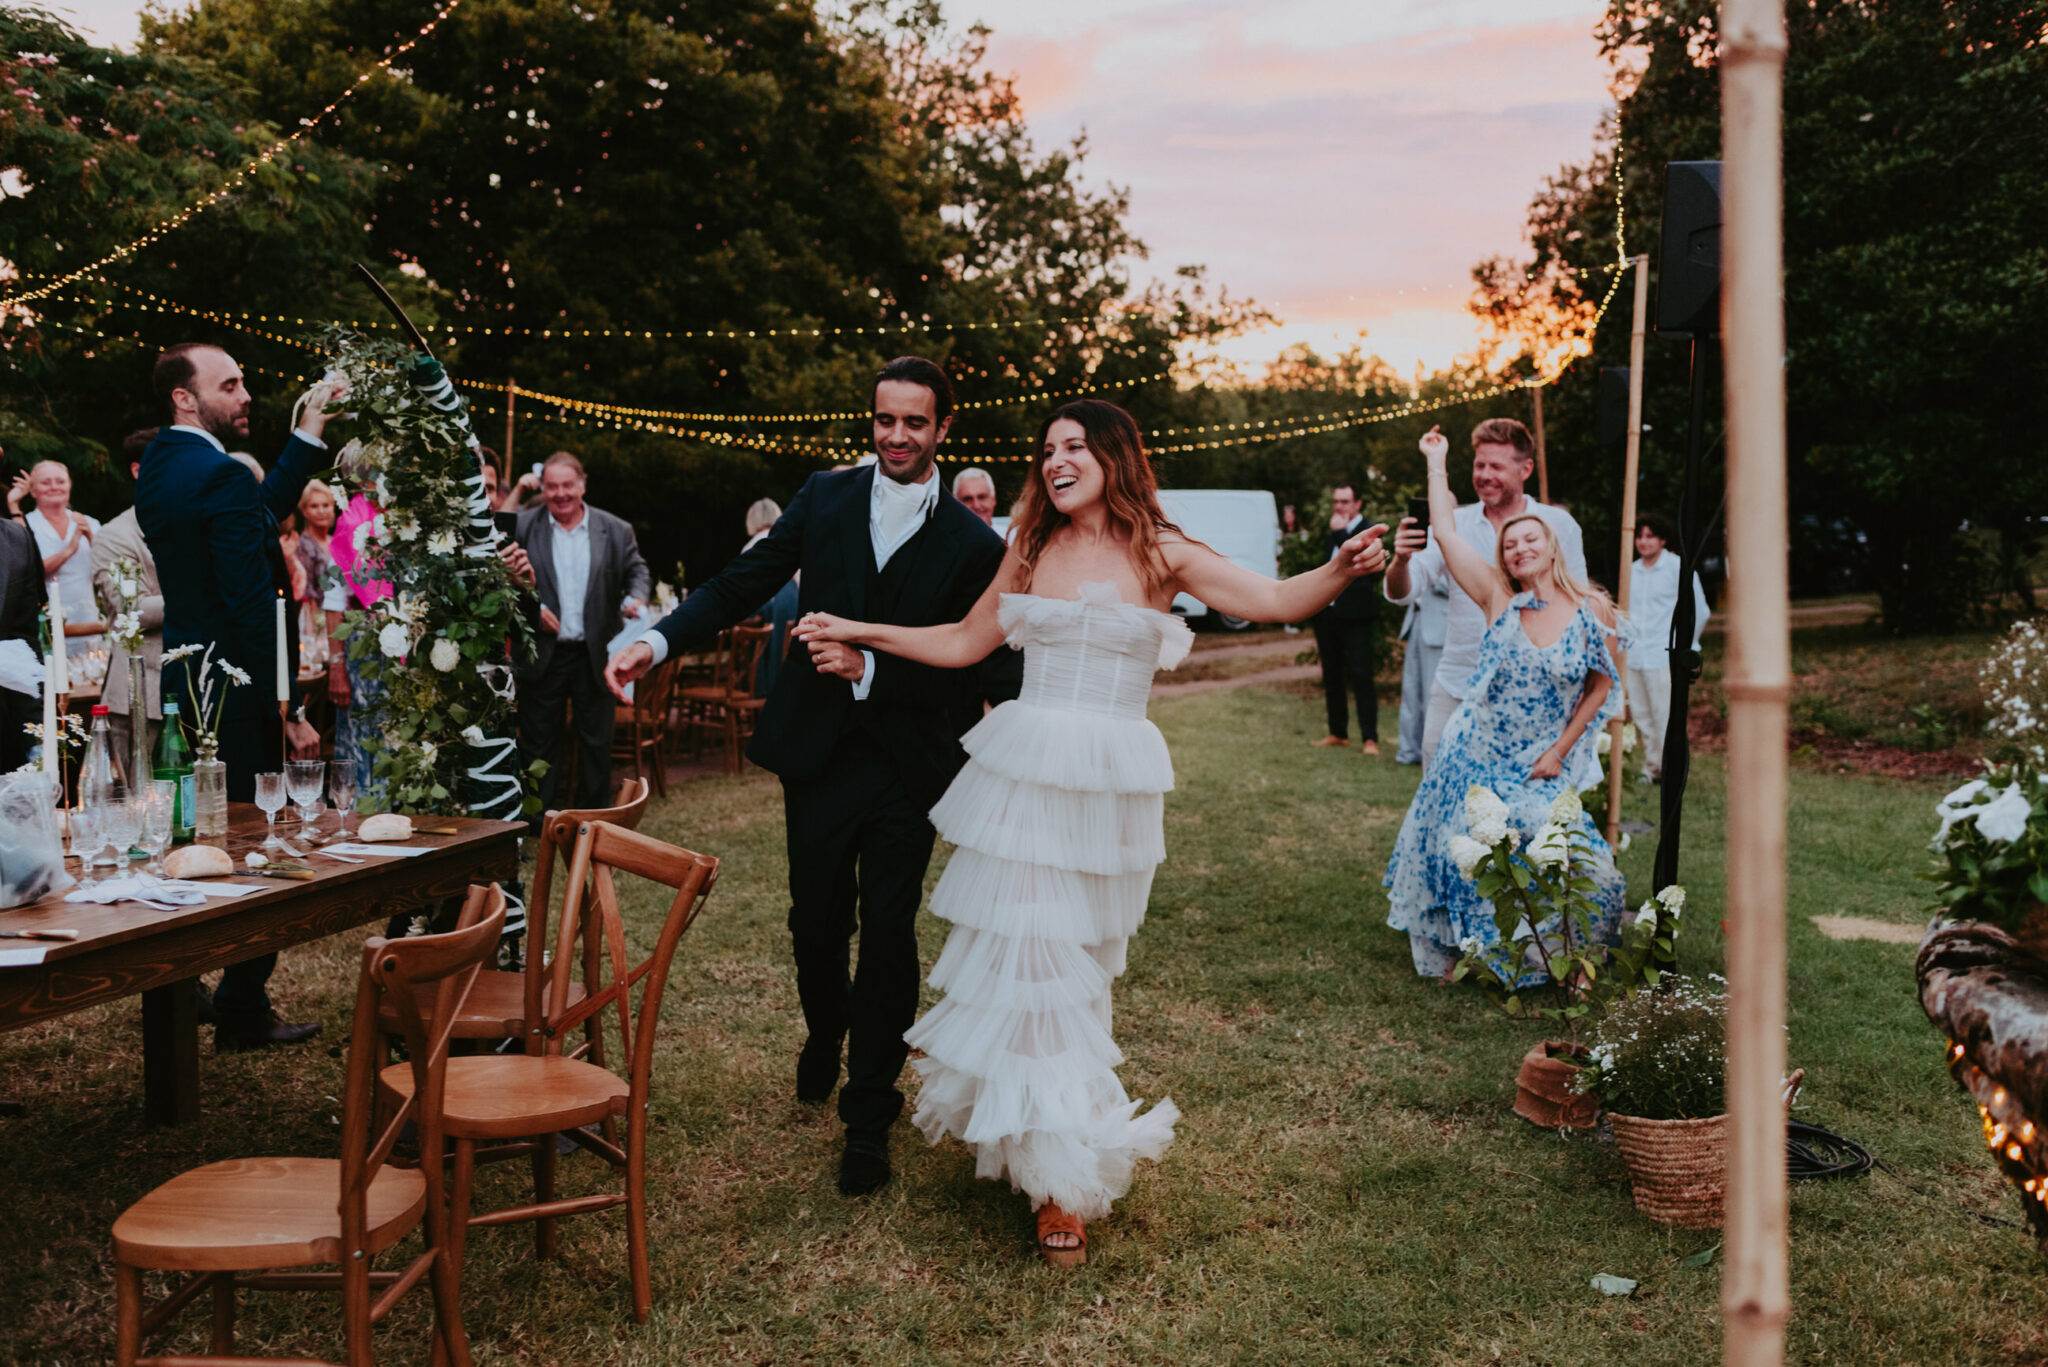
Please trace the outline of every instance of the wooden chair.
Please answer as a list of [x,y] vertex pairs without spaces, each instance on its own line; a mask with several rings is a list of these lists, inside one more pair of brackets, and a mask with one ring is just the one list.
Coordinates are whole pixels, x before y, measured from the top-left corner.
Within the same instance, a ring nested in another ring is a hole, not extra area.
[[725,750],[725,771],[738,774],[744,762],[744,740],[749,737],[765,700],[753,697],[760,663],[773,627],[756,621],[737,625],[721,635],[716,677],[710,685],[678,689],[675,694],[683,703],[682,724],[691,734],[691,755],[696,756],[703,733],[714,732],[721,737]]
[[[648,1097],[660,1005],[677,942],[696,917],[716,881],[718,861],[603,822],[579,823],[550,971],[548,1001],[567,1002],[571,967],[580,940],[585,999],[548,1012],[538,1053],[450,1059],[442,1110],[446,1136],[454,1149],[449,1222],[450,1254],[459,1277],[468,1228],[535,1221],[537,1256],[553,1254],[555,1218],[626,1206],[634,1320],[644,1323],[651,1309],[645,1198]],[[530,1204],[471,1214],[475,1165],[493,1152],[478,1147],[497,1141],[534,1157],[534,1200]],[[675,890],[652,954],[638,964],[628,963],[614,871],[629,872]],[[624,1191],[555,1199],[553,1133],[558,1132],[603,1158],[624,1175]],[[627,1067],[625,1078],[599,1063],[592,1039],[567,1050],[566,1036],[614,1011]],[[394,1065],[383,1072],[380,1086],[393,1100],[408,1097],[415,1084],[410,1070]],[[626,1121],[625,1146],[585,1129],[623,1116]],[[634,987],[640,991],[637,1015],[630,1004]],[[597,937],[585,937],[586,922],[596,925]]]
[[[244,1158],[209,1164],[174,1177],[128,1208],[113,1225],[117,1303],[116,1364],[200,1367],[265,1360],[232,1355],[237,1288],[272,1290],[339,1289],[349,1367],[369,1367],[373,1360],[371,1331],[407,1290],[429,1277],[436,1310],[434,1358],[464,1367],[470,1360],[459,1311],[459,1270],[441,1176],[441,1112],[451,1022],[496,945],[504,923],[504,893],[496,886],[470,888],[463,928],[444,934],[389,941],[372,937],[364,947],[344,1091],[341,1158]],[[211,1345],[207,1356],[139,1357],[143,1341],[209,1286],[214,1294]],[[394,998],[408,1051],[406,1099],[381,1126],[372,1126],[382,1026],[378,1005]],[[425,1248],[401,1271],[373,1271],[372,1262],[425,1220]],[[142,1304],[145,1269],[195,1273],[147,1314]],[[423,1162],[409,1169],[386,1163],[406,1123],[414,1123]],[[432,988],[437,1028],[415,1008],[416,991]],[[338,1263],[339,1272],[263,1272],[263,1270]]]
[[[647,780],[635,777],[618,785],[611,808],[550,812],[544,820],[528,895],[527,964],[523,971],[484,969],[458,1011],[452,1027],[452,1038],[472,1040],[522,1039],[530,1052],[539,1052],[539,1033],[546,1021],[546,955],[535,951],[546,947],[556,857],[567,858],[581,822],[603,821],[632,830],[638,827],[649,799]],[[399,1004],[389,997],[379,1005],[379,1018],[388,1038],[398,1032]],[[435,1019],[433,986],[424,985],[415,993],[416,1009]],[[567,1005],[573,1006],[584,997],[581,982],[569,984]]]
[[636,684],[632,705],[615,704],[616,726],[613,753],[614,763],[630,756],[636,780],[643,776],[643,755],[651,771],[656,793],[666,796],[665,771],[669,717],[681,661],[669,660],[653,669]]

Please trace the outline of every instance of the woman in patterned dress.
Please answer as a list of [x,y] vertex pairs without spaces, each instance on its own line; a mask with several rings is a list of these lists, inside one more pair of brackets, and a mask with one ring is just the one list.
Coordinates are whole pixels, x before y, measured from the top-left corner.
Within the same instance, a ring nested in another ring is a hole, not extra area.
[[[1529,514],[1501,526],[1495,565],[1489,565],[1457,535],[1436,535],[1449,571],[1489,619],[1472,685],[1452,717],[1408,812],[1383,878],[1390,902],[1389,926],[1409,933],[1414,967],[1421,976],[1448,977],[1466,949],[1494,950],[1496,973],[1522,987],[1545,980],[1541,969],[1510,962],[1501,944],[1492,906],[1451,858],[1450,838],[1468,834],[1467,793],[1476,785],[1491,790],[1508,806],[1508,823],[1528,837],[1549,820],[1552,804],[1577,774],[1597,770],[1592,761],[1596,730],[1613,713],[1616,670],[1605,639],[1617,629],[1617,614],[1603,592],[1572,581],[1546,523]],[[1599,915],[1594,918],[1595,932],[1612,943],[1617,937],[1626,893],[1611,852],[1589,817],[1581,814],[1578,829],[1590,838]],[[1456,505],[1446,475],[1447,440],[1433,427],[1421,443],[1428,469],[1431,527],[1453,528]]]

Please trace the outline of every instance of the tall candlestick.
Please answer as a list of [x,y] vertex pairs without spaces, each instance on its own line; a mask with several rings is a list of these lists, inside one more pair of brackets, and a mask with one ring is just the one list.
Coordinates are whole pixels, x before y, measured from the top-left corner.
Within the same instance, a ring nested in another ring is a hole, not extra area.
[[47,667],[43,691],[43,709],[42,730],[43,742],[42,765],[44,772],[61,785],[58,740],[58,690],[54,674]]
[[64,618],[61,599],[54,591],[49,595],[48,605],[51,636],[51,650],[49,664],[51,687],[55,693],[69,693],[71,686],[69,680]]
[[288,703],[290,699],[290,676],[287,646],[286,604],[284,592],[280,590],[276,596],[275,611],[276,696],[279,703]]

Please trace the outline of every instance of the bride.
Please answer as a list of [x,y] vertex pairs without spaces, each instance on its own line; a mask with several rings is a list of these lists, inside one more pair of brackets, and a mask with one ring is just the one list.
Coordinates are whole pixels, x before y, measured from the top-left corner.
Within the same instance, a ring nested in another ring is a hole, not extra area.
[[970,759],[931,814],[939,834],[958,847],[931,898],[932,911],[954,925],[930,981],[945,997],[907,1033],[922,1080],[914,1121],[933,1144],[951,1132],[977,1154],[977,1176],[1008,1179],[1037,1212],[1038,1245],[1050,1263],[1069,1266],[1085,1259],[1085,1222],[1102,1218],[1128,1189],[1136,1159],[1162,1157],[1180,1112],[1166,1099],[1141,1116],[1112,1070],[1123,1058],[1111,1035],[1110,984],[1124,970],[1126,943],[1143,918],[1154,868],[1163,857],[1163,795],[1174,783],[1164,740],[1144,715],[1154,669],[1175,667],[1193,645],[1187,625],[1166,610],[1181,590],[1222,612],[1260,622],[1299,622],[1327,605],[1358,576],[1379,572],[1387,561],[1377,525],[1350,539],[1327,565],[1281,582],[1260,577],[1185,536],[1162,515],[1153,471],[1132,417],[1109,402],[1081,400],[1059,407],[1040,429],[1038,466],[1024,493],[1006,557],[988,591],[960,624],[912,629],[809,614],[795,628],[804,642],[848,642],[938,667],[970,667],[1004,642],[1025,652],[1023,689],[962,738]]

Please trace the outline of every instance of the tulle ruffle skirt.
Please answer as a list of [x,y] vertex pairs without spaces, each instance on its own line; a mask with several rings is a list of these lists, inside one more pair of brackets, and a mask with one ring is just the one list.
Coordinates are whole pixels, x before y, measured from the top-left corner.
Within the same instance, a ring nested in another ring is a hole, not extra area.
[[954,925],[930,981],[946,995],[907,1033],[922,1080],[913,1121],[934,1144],[950,1132],[975,1151],[978,1177],[1005,1177],[1037,1207],[1048,1200],[1084,1220],[1100,1219],[1128,1189],[1136,1160],[1164,1155],[1180,1112],[1166,1099],[1141,1114],[1113,1072],[1123,1057],[1112,1036],[1111,985],[1124,968],[1127,940],[1143,920],[1154,868],[1163,856],[1162,809],[1173,776],[1164,741],[1151,722],[1011,701],[1000,706],[962,739],[970,760],[931,814],[938,832],[957,847],[932,897],[932,910]]

